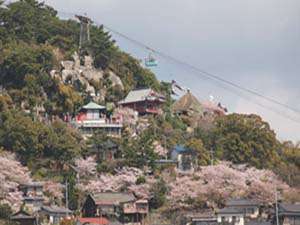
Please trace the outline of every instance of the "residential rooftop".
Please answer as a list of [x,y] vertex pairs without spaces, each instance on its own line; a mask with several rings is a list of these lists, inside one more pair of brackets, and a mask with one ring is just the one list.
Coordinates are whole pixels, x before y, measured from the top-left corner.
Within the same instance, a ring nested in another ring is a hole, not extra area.
[[72,212],[72,211],[66,208],[52,205],[53,206],[43,206],[40,208],[44,211],[49,212],[47,213],[60,214],[71,214]]
[[260,205],[257,201],[249,199],[231,199],[226,202],[226,206],[230,207],[241,206],[258,206]]
[[90,195],[97,205],[118,205],[122,203],[131,202],[136,200],[135,196],[133,194],[129,193],[111,192],[101,192],[103,193],[92,194]]
[[292,204],[284,203],[280,203],[278,206],[279,215],[300,215],[300,204]]
[[243,210],[241,209],[236,208],[232,207],[226,207],[224,208],[223,208],[217,211],[217,214],[243,214]]

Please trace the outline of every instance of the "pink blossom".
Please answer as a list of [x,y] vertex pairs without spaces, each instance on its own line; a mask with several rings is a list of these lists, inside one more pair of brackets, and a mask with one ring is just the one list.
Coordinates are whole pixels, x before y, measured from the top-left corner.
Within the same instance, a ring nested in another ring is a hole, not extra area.
[[16,210],[20,207],[22,200],[22,193],[18,189],[19,184],[31,182],[31,180],[28,168],[23,166],[15,159],[15,155],[7,152],[2,151],[0,154],[0,202],[5,202],[11,204],[12,208]]
[[96,174],[96,168],[97,164],[94,157],[89,157],[85,159],[81,158],[75,160],[75,167],[80,177],[86,178],[87,177],[92,176]]

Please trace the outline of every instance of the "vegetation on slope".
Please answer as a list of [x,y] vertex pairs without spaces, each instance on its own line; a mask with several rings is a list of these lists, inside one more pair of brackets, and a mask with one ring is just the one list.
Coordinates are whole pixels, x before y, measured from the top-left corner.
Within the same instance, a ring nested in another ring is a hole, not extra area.
[[[41,105],[45,107],[48,117],[61,117],[66,113],[74,113],[79,106],[88,101],[88,97],[71,85],[65,84],[49,76],[49,72],[53,69],[60,69],[59,61],[67,59],[78,49],[80,24],[72,20],[65,21],[58,18],[55,9],[33,0],[23,0],[8,4],[8,8],[0,7],[0,85],[4,88],[0,96],[0,147],[17,154],[19,160],[30,169],[34,177],[40,179],[55,179],[60,182],[69,181],[70,205],[72,209],[77,209],[79,192],[76,186],[75,174],[70,165],[74,165],[78,157],[88,158],[95,155],[95,150],[104,151],[106,147],[101,144],[109,139],[103,134],[96,134],[86,143],[77,132],[58,119],[38,121],[34,112],[37,106]],[[218,118],[209,129],[201,127],[191,134],[186,132],[187,124],[178,117],[172,114],[170,109],[173,102],[170,95],[170,83],[159,83],[152,72],[142,67],[138,60],[123,52],[117,47],[111,36],[100,27],[92,26],[91,31],[91,43],[84,47],[86,53],[92,54],[95,59],[95,66],[105,71],[113,70],[121,79],[125,87],[124,91],[109,89],[108,99],[116,101],[131,89],[146,86],[162,91],[167,97],[167,101],[164,107],[164,115],[149,119],[150,126],[137,137],[133,138],[125,133],[121,140],[111,140],[118,145],[120,158],[113,163],[109,163],[104,160],[97,160],[97,168],[96,173],[109,173],[114,174],[116,168],[124,166],[142,168],[147,165],[156,174],[162,173],[162,168],[157,168],[154,161],[160,157],[154,150],[153,142],[157,141],[169,150],[176,144],[182,144],[196,151],[198,162],[200,166],[210,165],[213,154],[215,164],[219,161],[230,161],[237,164],[248,164],[260,169],[265,168],[273,170],[278,174],[290,185],[300,187],[300,147],[289,142],[281,143],[277,140],[274,132],[266,122],[256,115],[247,115],[233,114]],[[152,203],[159,208],[167,201],[165,197],[167,190],[158,188],[165,181],[159,180],[157,185],[153,187],[156,198]],[[144,182],[142,177],[139,182]],[[4,3],[0,1],[0,6]]]

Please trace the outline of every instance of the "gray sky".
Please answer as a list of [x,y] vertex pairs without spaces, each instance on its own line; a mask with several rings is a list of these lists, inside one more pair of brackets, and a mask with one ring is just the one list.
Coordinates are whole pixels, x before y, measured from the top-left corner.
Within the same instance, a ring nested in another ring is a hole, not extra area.
[[[155,48],[203,69],[248,88],[255,90],[300,110],[300,92],[299,88],[300,74],[300,0],[228,0],[224,1],[216,0],[162,0],[158,1],[130,0],[45,0],[46,3],[63,12],[85,13],[96,21],[107,25]],[[246,98],[279,112],[279,115],[241,98],[241,93],[235,94],[212,82],[191,71],[160,58],[158,67],[153,70],[159,79],[169,81],[174,79],[184,86],[190,88],[200,100],[207,99],[211,95],[228,107],[230,112],[255,113],[260,115],[271,124],[281,140],[290,139],[295,141],[300,140],[300,115],[257,98],[245,94]],[[144,50],[117,36],[114,36],[121,48],[138,58],[144,58],[148,53]],[[299,121],[298,123],[290,120],[284,115],[288,115]]]

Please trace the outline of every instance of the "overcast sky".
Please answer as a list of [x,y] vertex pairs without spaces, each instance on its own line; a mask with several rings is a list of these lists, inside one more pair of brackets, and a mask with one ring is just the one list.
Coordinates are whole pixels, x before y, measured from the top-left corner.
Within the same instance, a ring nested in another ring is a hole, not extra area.
[[[224,1],[216,0],[161,0],[157,1],[131,0],[45,0],[45,2],[59,11],[86,14],[98,23],[102,23],[115,29],[154,48],[159,50],[223,78],[259,92],[300,110],[300,91],[299,87],[300,75],[300,0],[228,0]],[[153,70],[159,79],[169,81],[174,79],[184,86],[189,88],[200,100],[207,99],[211,95],[228,107],[230,112],[257,113],[269,122],[281,140],[290,139],[295,141],[300,140],[300,115],[252,96],[235,91],[229,91],[227,86],[213,82],[188,69],[179,66],[163,59],[158,58],[159,66]],[[146,51],[127,41],[117,36],[114,36],[121,48],[136,57],[142,59],[147,55]],[[292,121],[287,117],[291,117],[299,122]],[[261,108],[260,104],[272,110]]]

